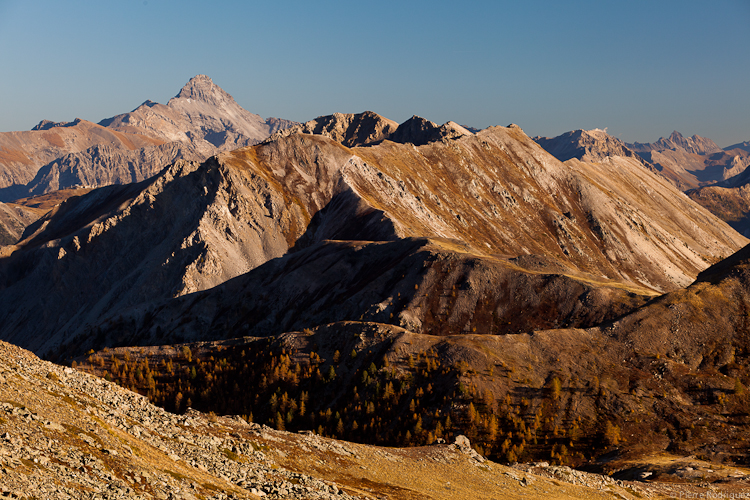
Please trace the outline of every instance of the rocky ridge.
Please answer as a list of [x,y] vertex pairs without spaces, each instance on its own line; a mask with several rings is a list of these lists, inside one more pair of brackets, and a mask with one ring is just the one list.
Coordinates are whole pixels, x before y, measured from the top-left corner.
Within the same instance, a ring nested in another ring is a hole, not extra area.
[[73,122],[62,124],[47,124],[32,131],[10,132],[0,133],[0,188],[3,188],[2,197],[5,202],[24,196],[22,186],[32,181],[37,171],[43,166],[68,153],[79,153],[98,144],[105,144],[127,151],[158,145],[165,141],[139,133],[123,133],[83,120],[77,119]]
[[22,197],[78,186],[100,186],[141,181],[155,174],[167,165],[179,159],[203,161],[214,153],[258,143],[274,132],[294,124],[290,121],[274,118],[266,120],[245,110],[226,92],[205,75],[196,75],[165,105],[148,100],[131,112],[115,116],[95,124],[78,119],[73,122],[56,123],[44,120],[28,132],[7,132],[0,135],[0,200],[7,201]]
[[737,149],[743,150],[749,152],[750,152],[750,141],[743,141],[745,142],[738,143],[730,146],[724,149],[726,151],[731,151]]
[[[643,295],[687,285],[709,263],[738,249],[746,241],[636,162],[563,165],[514,127],[494,127],[477,133],[417,146],[386,141],[378,145],[351,149],[319,135],[298,134],[224,154],[202,164],[180,161],[142,184],[108,187],[71,200],[29,227],[17,247],[6,247],[0,269],[4,338],[44,353],[82,335],[108,315],[115,319],[121,310],[211,288],[285,254],[291,248],[299,250],[327,239],[380,241],[424,237],[462,241],[474,254],[507,257],[542,255],[565,273],[596,282],[616,282]],[[85,277],[93,273],[104,278],[93,283]],[[54,339],[42,333],[56,331]],[[69,294],[70,287],[82,293]]]
[[701,155],[705,155],[716,152],[721,151],[721,148],[712,140],[696,135],[686,138],[677,131],[673,131],[671,135],[666,139],[662,137],[654,143],[635,143],[627,145],[636,152],[642,152],[672,150],[681,149],[689,153]]
[[671,180],[679,189],[686,190],[727,180],[744,172],[750,164],[750,153],[733,147],[722,150],[712,140],[695,135],[689,138],[684,138],[679,132],[675,131],[666,139],[661,137],[656,143],[635,143],[626,145],[644,158],[655,165],[663,175]]
[[[121,311],[102,320],[105,346],[125,342],[144,345],[227,338],[228,333],[265,337],[346,321],[393,324],[413,332],[441,336],[473,333],[479,335],[515,334],[556,327],[590,327],[632,311],[652,297],[648,290],[598,280],[540,259],[502,259],[475,253],[458,241],[410,239],[385,242],[345,241],[325,241],[275,259],[220,286],[176,299],[155,302],[132,311]],[[92,345],[93,338],[84,336],[71,342],[77,351]],[[541,315],[530,311],[545,311]]]
[[559,160],[564,162],[571,159],[577,159],[583,162],[595,163],[613,157],[622,157],[634,159],[654,171],[652,166],[644,161],[620,140],[609,135],[603,130],[595,129],[593,130],[577,130],[565,133],[553,138],[543,137],[535,137],[534,140],[547,151]]
[[363,146],[379,142],[390,136],[398,127],[397,123],[370,111],[357,114],[348,114],[336,113],[326,116],[322,116],[307,122],[289,127],[274,134],[267,140],[271,141],[294,134],[300,133],[322,135],[330,138],[348,147]]

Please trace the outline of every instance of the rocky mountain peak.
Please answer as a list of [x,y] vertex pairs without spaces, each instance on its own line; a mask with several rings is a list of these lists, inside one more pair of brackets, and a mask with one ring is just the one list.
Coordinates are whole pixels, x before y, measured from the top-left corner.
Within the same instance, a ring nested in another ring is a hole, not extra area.
[[357,114],[335,113],[331,115],[322,116],[301,124],[288,123],[293,125],[271,136],[269,140],[273,140],[299,133],[306,134],[322,135],[330,138],[348,147],[364,146],[380,142],[397,129],[398,124],[371,111],[367,111]]
[[547,151],[561,161],[565,161],[575,158],[585,162],[597,162],[609,157],[631,157],[638,156],[621,141],[600,129],[586,130],[580,129],[565,133],[553,138],[543,137],[535,137],[534,140]]
[[415,115],[411,118],[400,124],[398,128],[388,139],[394,142],[403,143],[410,143],[418,146],[423,145],[438,139],[440,135],[440,127],[433,122]]
[[213,82],[209,76],[200,74],[190,79],[187,83],[176,96],[176,98],[183,98],[206,102],[206,103],[216,105],[226,101],[234,102],[234,99],[227,92]]
[[663,151],[672,150],[683,150],[688,153],[703,155],[713,153],[721,150],[715,142],[710,139],[695,135],[688,138],[684,137],[681,133],[675,130],[666,139],[662,137],[654,143],[638,143],[628,144],[629,147],[637,152]]
[[62,127],[69,127],[74,126],[82,122],[83,120],[79,118],[75,118],[72,122],[54,122],[50,120],[42,119],[37,125],[32,128],[32,131],[48,130],[53,128]]

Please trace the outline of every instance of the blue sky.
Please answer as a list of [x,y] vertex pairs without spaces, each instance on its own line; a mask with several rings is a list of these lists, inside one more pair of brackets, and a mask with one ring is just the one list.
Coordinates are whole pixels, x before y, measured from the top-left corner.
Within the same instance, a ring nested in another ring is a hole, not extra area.
[[274,116],[303,121],[334,112],[374,111],[401,123],[415,114],[439,123],[450,120],[476,127],[517,123],[530,135],[554,136],[572,129],[607,128],[609,133],[626,141],[651,142],[676,130],[712,138],[722,147],[750,138],[750,0],[550,1],[473,1],[342,2],[338,1],[214,2],[152,0],[124,1],[67,1],[0,0],[0,131],[28,130],[42,119],[67,122],[77,117],[94,121],[132,110],[148,98],[165,104],[194,74],[207,74],[245,108],[264,117]]

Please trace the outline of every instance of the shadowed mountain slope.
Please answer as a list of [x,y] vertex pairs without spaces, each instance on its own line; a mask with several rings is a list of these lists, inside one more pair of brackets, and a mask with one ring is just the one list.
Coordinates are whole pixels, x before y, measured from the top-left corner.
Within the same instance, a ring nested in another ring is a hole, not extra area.
[[0,203],[0,246],[15,244],[20,238],[26,226],[30,224],[40,216],[33,211],[19,205]]
[[143,345],[217,339],[244,336],[264,337],[341,321],[361,321],[396,325],[414,332],[440,336],[464,334],[499,334],[518,333],[553,327],[584,327],[615,319],[645,303],[651,296],[649,290],[598,280],[579,273],[565,271],[540,259],[502,259],[474,253],[459,241],[408,238],[389,242],[325,241],[276,259],[213,289],[162,302],[104,317],[95,332],[104,336],[83,336],[74,340],[70,355],[86,347],[99,348],[103,345]]
[[[683,286],[710,263],[744,245],[747,241],[637,163],[568,165],[560,163],[515,127],[493,128],[420,146],[383,141],[380,145],[349,149],[321,135],[298,134],[220,155],[202,164],[181,161],[140,185],[111,186],[68,201],[28,228],[17,247],[5,247],[0,266],[0,315],[4,338],[46,354],[79,335],[87,335],[106,318],[116,318],[119,311],[213,287],[285,254],[291,247],[299,251],[327,239],[385,241],[401,238],[437,238],[461,241],[470,253],[533,262],[536,254],[556,273],[647,294]],[[552,314],[551,325],[568,322],[578,299]],[[373,307],[389,298],[390,289],[370,293]],[[600,312],[584,313],[589,318],[610,316],[600,304]],[[585,288],[567,288],[576,298]],[[430,307],[415,315],[420,322]],[[541,285],[528,285],[538,295]]]

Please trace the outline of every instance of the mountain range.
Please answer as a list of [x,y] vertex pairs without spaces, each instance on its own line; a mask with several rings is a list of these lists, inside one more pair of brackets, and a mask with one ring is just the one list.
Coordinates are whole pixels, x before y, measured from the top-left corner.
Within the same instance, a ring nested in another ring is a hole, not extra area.
[[[387,446],[427,445],[446,440],[481,465],[481,455],[507,462],[548,460],[630,478],[692,478],[655,460],[664,453],[734,465],[745,464],[750,447],[748,310],[750,302],[748,239],[679,189],[719,170],[707,164],[712,154],[744,158],[741,146],[722,153],[710,140],[676,134],[652,144],[627,145],[600,130],[570,132],[554,138],[530,138],[518,125],[472,130],[452,122],[439,125],[416,115],[400,124],[372,112],[323,116],[302,124],[261,118],[242,109],[208,78],[199,74],[166,105],[147,102],[133,111],[99,123],[40,124],[16,150],[41,151],[42,134],[76,137],[86,150],[71,150],[42,166],[23,189],[37,195],[0,204],[0,339],[138,391],[178,416],[171,416],[113,388],[107,389],[149,415],[116,415],[116,411],[72,394],[66,384],[90,387],[92,378],[43,363],[17,347],[0,344],[9,355],[26,361],[0,371],[18,373],[21,365],[34,366],[33,384],[82,402],[71,409],[96,407],[106,423],[135,420],[140,433],[157,419],[147,442],[181,465],[155,474],[173,490],[211,466],[200,493],[222,478],[216,456],[247,465],[253,452],[247,442],[266,432],[265,442],[294,441],[294,450],[315,448],[322,435]],[[186,447],[166,443],[202,438],[182,433],[191,414],[205,437],[213,423],[188,408],[245,416],[219,422],[240,440],[218,441],[204,461]],[[106,457],[128,455],[127,449],[93,430],[79,429],[74,445],[105,449],[95,455],[116,472]],[[275,434],[257,423],[289,430],[313,430],[306,442]],[[258,487],[245,472],[230,477],[239,494]],[[703,162],[679,172],[656,153],[677,162],[682,155]],[[117,144],[92,143],[83,129],[120,140]],[[19,404],[1,400],[16,426]],[[741,190],[742,172],[722,182]],[[743,479],[710,476],[738,487]],[[84,185],[93,187],[54,192],[55,187]],[[142,471],[143,456],[127,458]],[[70,417],[56,432],[72,431]]]
[[295,123],[277,118],[264,119],[243,109],[232,97],[205,75],[196,75],[165,105],[148,100],[131,112],[103,120],[96,124],[81,119],[59,123],[43,120],[29,132],[0,132],[0,201],[11,201],[18,198],[81,186],[92,187],[141,181],[155,174],[165,166],[180,159],[203,160],[216,153],[260,142],[274,132]]
[[733,146],[722,150],[711,140],[695,135],[689,138],[684,138],[679,132],[675,131],[666,139],[661,137],[657,142],[650,144],[635,143],[626,145],[648,161],[654,164],[666,176],[671,179],[683,190],[697,187],[729,179],[742,173],[750,164],[750,154],[746,151]]
[[[109,186],[66,201],[27,228],[22,241],[5,249],[1,263],[4,339],[45,354],[73,341],[79,348],[93,339],[86,333],[110,323],[128,310],[146,311],[159,301],[208,289],[248,273],[276,258],[279,265],[322,247],[341,252],[325,240],[385,242],[416,238],[457,242],[438,244],[452,255],[469,254],[491,265],[556,275],[590,286],[618,289],[646,296],[686,286],[706,265],[734,252],[748,241],[633,159],[614,158],[617,169],[603,163],[560,163],[515,126],[443,136],[438,131],[456,128],[422,123],[415,135],[414,118],[407,121],[408,137],[423,146],[386,141],[376,145],[351,149],[322,135],[292,134],[214,157],[204,163],[180,161],[142,183]],[[394,290],[374,283],[378,292],[341,319],[356,319],[383,300],[381,311],[397,319],[404,315],[422,323],[425,314],[440,314],[421,303],[392,303]],[[480,296],[498,293],[490,289],[470,297],[468,321],[458,325],[459,331],[467,329]],[[560,325],[573,309],[562,309],[560,318],[549,317],[550,325]],[[366,115],[338,117],[350,123],[373,118]],[[508,308],[508,316],[530,299],[520,299],[517,305]],[[127,341],[140,344],[147,340],[133,336]],[[178,327],[179,338],[196,338],[194,333],[183,335]],[[509,300],[504,292],[491,301]],[[324,279],[341,281],[340,273]],[[358,287],[366,286],[356,272]],[[290,296],[281,288],[278,297]]]

